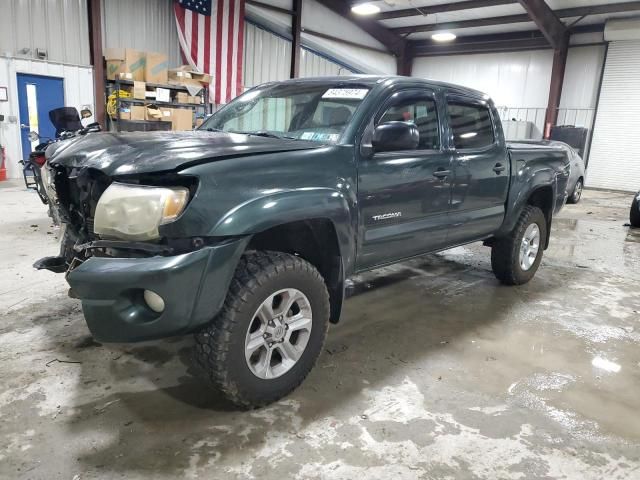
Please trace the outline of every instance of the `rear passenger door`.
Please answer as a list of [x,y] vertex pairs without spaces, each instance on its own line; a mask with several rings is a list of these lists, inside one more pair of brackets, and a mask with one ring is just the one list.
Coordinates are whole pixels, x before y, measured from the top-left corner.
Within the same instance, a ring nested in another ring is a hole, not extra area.
[[482,238],[494,232],[501,226],[505,213],[505,204],[509,185],[510,166],[504,145],[495,129],[492,109],[487,102],[474,98],[449,95],[447,99],[447,113],[450,135],[450,150],[452,154],[453,184],[448,243],[452,245]]

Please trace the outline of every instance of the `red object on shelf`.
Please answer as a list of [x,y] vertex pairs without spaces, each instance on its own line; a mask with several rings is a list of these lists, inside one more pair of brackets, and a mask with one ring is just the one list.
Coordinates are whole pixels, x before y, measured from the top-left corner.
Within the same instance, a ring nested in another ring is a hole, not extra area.
[[5,163],[5,151],[4,147],[0,147],[0,181],[3,181],[7,179]]

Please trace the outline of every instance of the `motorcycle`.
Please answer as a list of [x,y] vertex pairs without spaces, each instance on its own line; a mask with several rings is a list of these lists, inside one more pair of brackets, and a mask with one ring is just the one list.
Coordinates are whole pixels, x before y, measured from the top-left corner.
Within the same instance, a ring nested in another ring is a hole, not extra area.
[[83,108],[80,113],[73,107],[62,107],[49,111],[49,118],[56,129],[55,138],[42,137],[35,131],[29,132],[29,138],[31,142],[41,141],[29,155],[27,159],[19,161],[23,168],[23,175],[26,188],[35,190],[43,204],[49,205],[49,216],[58,224],[55,212],[51,207],[44,186],[42,176],[42,168],[46,163],[46,150],[49,145],[80,135],[84,135],[88,133],[101,131],[100,125],[96,122],[83,126],[81,119],[92,117],[91,109]]

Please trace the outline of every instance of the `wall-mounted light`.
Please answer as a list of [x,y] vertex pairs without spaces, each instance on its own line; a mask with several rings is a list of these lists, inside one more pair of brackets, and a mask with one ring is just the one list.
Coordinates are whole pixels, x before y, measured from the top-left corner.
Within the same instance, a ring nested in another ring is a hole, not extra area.
[[457,37],[454,33],[448,32],[439,32],[438,33],[434,33],[431,37],[433,41],[440,42],[446,42],[451,41],[457,38]]
[[380,12],[380,7],[376,5],[371,2],[360,2],[355,4],[351,7],[351,11],[356,14],[361,15],[371,15],[376,14]]

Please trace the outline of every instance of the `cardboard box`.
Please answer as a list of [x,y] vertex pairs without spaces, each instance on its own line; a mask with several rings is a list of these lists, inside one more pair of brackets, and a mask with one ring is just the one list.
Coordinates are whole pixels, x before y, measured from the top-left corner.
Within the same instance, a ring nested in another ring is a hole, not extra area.
[[131,110],[129,109],[121,109],[120,112],[120,120],[131,120]]
[[195,88],[197,87],[201,88],[207,86],[211,83],[212,77],[208,74],[202,73],[192,70],[190,66],[185,65],[174,69],[170,69],[168,73],[170,84],[177,84]]
[[188,99],[188,103],[193,104],[201,104],[201,97],[199,96],[189,96]]
[[162,120],[163,116],[162,111],[157,106],[153,105],[150,105],[146,107],[145,118],[146,120],[151,121],[158,121]]
[[146,52],[145,77],[145,81],[152,83],[161,83],[165,84],[168,83],[168,58],[166,54],[151,52]]
[[144,81],[146,57],[145,59],[145,52],[127,48],[107,48],[105,52],[107,79],[115,80],[117,75],[123,73],[131,73],[131,80]]
[[177,131],[193,130],[193,110],[190,108],[173,108],[171,117],[172,125],[172,130]]
[[195,126],[197,127],[201,126],[204,122],[204,118],[196,118]]
[[176,96],[176,102],[181,103],[188,103],[189,99],[189,95],[185,92],[178,92]]
[[134,81],[133,90],[133,98],[135,99],[139,99],[144,100],[146,95],[146,83],[142,81]]
[[118,73],[116,77],[121,80],[125,80],[132,81],[133,79],[131,72],[120,72],[122,73]]
[[161,120],[163,121],[167,121],[171,122],[172,120],[172,118],[173,110],[169,108],[160,108],[160,110],[162,114],[162,116]]
[[171,100],[171,91],[168,89],[160,88],[156,88],[156,101],[161,102],[170,102]]
[[131,120],[145,120],[146,112],[146,107],[142,105],[132,105],[131,108]]

